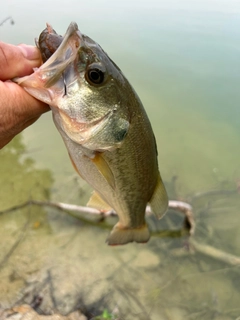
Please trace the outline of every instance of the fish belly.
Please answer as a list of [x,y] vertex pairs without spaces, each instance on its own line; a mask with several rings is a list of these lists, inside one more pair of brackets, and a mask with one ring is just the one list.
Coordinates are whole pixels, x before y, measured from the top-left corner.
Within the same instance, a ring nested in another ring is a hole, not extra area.
[[[111,151],[105,151],[100,154],[101,161],[94,161],[94,151],[89,150],[71,140],[66,134],[58,125],[59,121],[55,121],[57,127],[64,141],[69,153],[70,157],[75,168],[81,177],[88,182],[97,193],[103,201],[101,201],[101,206],[105,202],[109,211],[109,207],[113,208],[118,215],[119,221],[112,230],[107,240],[108,245],[119,245],[128,243],[133,241],[143,243],[148,241],[150,237],[149,230],[145,220],[145,212],[147,204],[151,199],[155,191],[159,175],[154,138],[150,140],[147,135],[140,138],[135,130],[130,130],[121,147]],[[111,174],[105,174],[103,173],[110,170]],[[109,183],[109,179],[114,180],[113,183]],[[108,170],[102,167],[108,167]]]

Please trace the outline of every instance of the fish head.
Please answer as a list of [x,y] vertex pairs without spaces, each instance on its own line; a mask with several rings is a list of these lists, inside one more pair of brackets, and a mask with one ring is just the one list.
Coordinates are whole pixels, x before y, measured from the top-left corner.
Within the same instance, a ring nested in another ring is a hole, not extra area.
[[130,112],[125,102],[126,94],[123,94],[127,81],[120,70],[99,45],[90,38],[79,31],[76,23],[72,22],[69,26],[65,35],[62,37],[60,45],[52,55],[40,68],[36,69],[32,75],[18,79],[17,81],[25,90],[38,99],[50,105],[53,113],[55,123],[59,130],[65,133],[68,138],[90,150],[99,151],[110,150],[119,147],[124,139],[128,131],[130,123]]

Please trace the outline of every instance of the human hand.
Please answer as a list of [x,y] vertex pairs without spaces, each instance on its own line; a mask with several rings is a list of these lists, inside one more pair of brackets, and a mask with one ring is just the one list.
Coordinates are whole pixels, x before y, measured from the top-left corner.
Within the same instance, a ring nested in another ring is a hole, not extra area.
[[22,45],[16,46],[0,42],[0,149],[12,140],[12,138],[37,120],[43,113],[49,111],[49,106],[37,100],[31,96],[22,88],[18,85],[10,81],[9,80],[15,77],[27,76],[33,72],[33,68],[41,66],[41,58],[39,50],[35,47],[26,45]]

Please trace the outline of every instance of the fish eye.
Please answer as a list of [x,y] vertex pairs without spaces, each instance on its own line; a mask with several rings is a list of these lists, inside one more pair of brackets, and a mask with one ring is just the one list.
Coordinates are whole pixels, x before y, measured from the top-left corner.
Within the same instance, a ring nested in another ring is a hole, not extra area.
[[96,85],[103,83],[104,79],[104,72],[100,69],[95,67],[90,69],[89,69],[86,74],[86,78],[89,83],[92,84],[98,84]]

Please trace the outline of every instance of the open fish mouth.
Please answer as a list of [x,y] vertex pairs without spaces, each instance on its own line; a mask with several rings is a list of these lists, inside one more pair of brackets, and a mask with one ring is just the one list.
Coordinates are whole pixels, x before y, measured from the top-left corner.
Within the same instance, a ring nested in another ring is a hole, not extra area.
[[[70,64],[76,59],[80,47],[81,39],[82,35],[78,29],[78,25],[74,22],[71,22],[66,32],[60,45],[53,54],[47,61],[44,65],[44,72],[46,77],[46,81],[44,85],[46,89],[47,88],[52,87]],[[66,94],[66,87],[65,92]]]
[[[80,135],[92,128],[89,132],[96,131],[101,121],[106,122],[111,115],[111,111],[91,121],[87,121],[87,119],[79,119],[79,113],[77,118],[68,114],[65,110],[61,110],[60,106],[61,104],[61,99],[68,95],[68,93],[74,85],[79,86],[78,77],[78,71],[74,61],[78,61],[78,56],[81,44],[84,46],[82,39],[82,35],[78,28],[77,23],[71,22],[64,36],[62,37],[56,34],[54,34],[60,38],[61,43],[52,54],[40,68],[33,70],[35,71],[32,75],[14,80],[19,84],[27,91],[38,99],[50,105],[51,108],[58,109],[62,118],[65,123],[64,127],[68,132],[72,131],[74,136],[77,131]],[[45,32],[50,33],[55,31],[53,29],[48,23]],[[40,40],[37,44],[42,54],[43,50],[43,47],[47,44],[45,43],[41,46]]]
[[23,87],[27,91],[33,96],[42,101],[48,104],[52,107],[57,107],[57,103],[59,99],[63,97],[67,93],[66,82],[64,75],[65,71],[68,67],[77,57],[80,46],[82,36],[79,30],[78,31],[78,26],[75,22],[71,22],[63,38],[61,43],[57,49],[47,61],[39,68],[34,70],[34,72],[32,75],[13,80]]
[[[45,51],[46,46],[52,46],[53,50],[50,54],[46,56],[47,59],[44,64],[30,75],[17,80],[16,82],[22,86],[29,94],[46,103],[52,108],[55,125],[73,141],[91,150],[111,150],[119,148],[127,133],[129,128],[129,123],[128,114],[124,115],[121,112],[120,96],[114,83],[114,79],[106,70],[105,61],[97,54],[105,55],[100,46],[91,39],[80,32],[76,23],[71,22],[63,38],[57,34],[50,25],[40,34],[38,45],[41,52]],[[54,39],[49,36],[56,37],[58,43],[55,45]],[[110,103],[108,97],[115,97]]]

